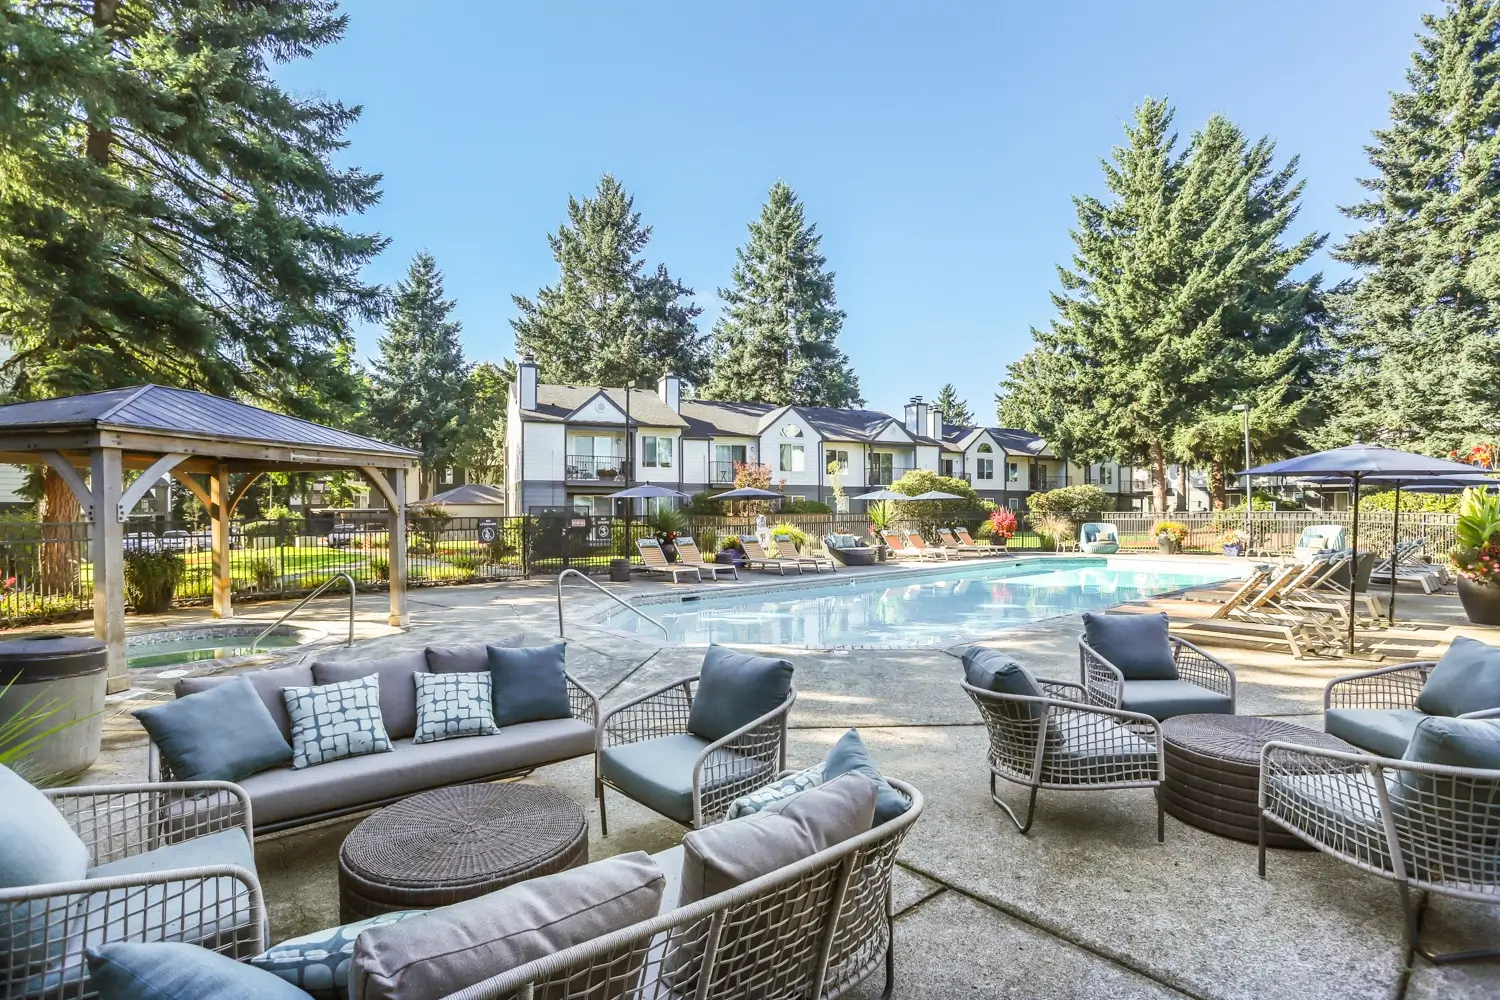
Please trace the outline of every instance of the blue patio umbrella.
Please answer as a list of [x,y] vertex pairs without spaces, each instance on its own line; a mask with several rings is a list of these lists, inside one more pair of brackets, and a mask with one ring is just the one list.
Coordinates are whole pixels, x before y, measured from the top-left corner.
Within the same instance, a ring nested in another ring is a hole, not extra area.
[[850,498],[852,500],[863,500],[872,502],[895,501],[905,501],[914,499],[913,496],[896,491],[882,488],[882,489]]
[[758,499],[785,499],[785,495],[781,492],[753,487],[742,487],[712,496],[713,500]]
[[[1260,466],[1238,473],[1245,476],[1272,476],[1308,478],[1319,476],[1348,480],[1353,494],[1351,546],[1358,556],[1359,487],[1368,483],[1404,479],[1417,480],[1475,476],[1476,469],[1472,465],[1366,444],[1356,439],[1351,445]],[[1351,571],[1348,640],[1349,653],[1354,651],[1355,639],[1356,578]]]
[[623,498],[642,498],[646,499],[659,498],[688,498],[689,494],[668,488],[649,484],[642,484],[606,495],[606,498],[618,499]]

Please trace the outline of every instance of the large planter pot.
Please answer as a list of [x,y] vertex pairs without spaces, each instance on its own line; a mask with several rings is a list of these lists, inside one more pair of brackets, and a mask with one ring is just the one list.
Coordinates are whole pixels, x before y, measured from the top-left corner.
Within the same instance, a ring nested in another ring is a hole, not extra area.
[[678,561],[678,551],[674,543],[667,541],[661,541],[661,549],[665,557],[670,564]]
[[1460,575],[1457,582],[1458,595],[1469,621],[1481,625],[1500,626],[1500,586],[1475,582]]
[[1179,543],[1173,539],[1168,537],[1159,537],[1157,540],[1159,552],[1163,554],[1176,554],[1181,552]]
[[48,779],[68,778],[88,768],[100,753],[107,678],[106,644],[89,638],[67,636],[15,639],[0,644],[0,721],[35,712],[47,705],[55,711],[27,728],[27,733],[40,733],[62,725],[60,730],[44,738],[23,758],[27,775]]
[[1222,550],[1224,555],[1234,557],[1240,557],[1244,555],[1245,551],[1245,547],[1243,543],[1231,543],[1222,545]]

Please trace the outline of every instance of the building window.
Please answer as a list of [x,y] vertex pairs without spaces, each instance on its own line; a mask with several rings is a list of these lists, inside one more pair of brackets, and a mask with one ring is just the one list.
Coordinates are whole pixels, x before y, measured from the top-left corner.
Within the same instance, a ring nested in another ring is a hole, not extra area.
[[1019,510],[1019,503],[1018,498],[1012,497],[1008,498],[1007,505],[1010,510],[1015,511]]
[[941,459],[941,475],[952,478],[954,475],[954,460],[950,458]]
[[1006,483],[1019,483],[1019,474],[1018,463],[1014,462],[1006,462]]
[[849,465],[849,452],[845,450],[836,450],[828,452],[831,464],[836,462],[839,473],[844,473],[848,471]]
[[447,467],[442,470],[441,481],[444,484],[452,484],[454,480],[454,471],[452,467]]
[[672,464],[673,438],[667,437],[644,436],[642,440],[642,463],[645,468],[670,468]]
[[1106,465],[1100,465],[1099,481],[1101,485],[1106,486],[1114,485],[1114,471],[1112,466]]
[[976,450],[980,454],[993,454],[993,449],[991,445],[987,443],[981,443]]
[[803,445],[782,443],[779,452],[780,463],[779,467],[781,472],[805,472],[805,450]]
[[978,458],[976,461],[976,478],[983,480],[992,480],[994,477],[994,460],[991,458]]

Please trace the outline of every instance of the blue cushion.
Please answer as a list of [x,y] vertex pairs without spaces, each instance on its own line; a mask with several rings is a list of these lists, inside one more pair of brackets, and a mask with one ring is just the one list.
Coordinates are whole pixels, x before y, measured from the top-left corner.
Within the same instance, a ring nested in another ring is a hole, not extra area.
[[492,680],[495,721],[500,727],[527,722],[570,718],[571,710],[565,677],[565,642],[559,641],[548,645],[516,648],[493,645],[487,647],[488,664]]
[[195,945],[170,943],[143,944],[113,943],[89,949],[87,959],[91,977],[101,1000],[248,1000],[308,1000],[308,994],[272,974]]
[[1382,757],[1400,759],[1405,753],[1419,723],[1428,716],[1414,710],[1330,709],[1325,712],[1325,731],[1359,748]]
[[[1394,806],[1399,810],[1408,804],[1421,812],[1420,824],[1428,836],[1437,837],[1438,849],[1431,852],[1447,877],[1469,882],[1478,868],[1493,868],[1495,844],[1500,844],[1500,800],[1495,796],[1496,777],[1472,778],[1398,771],[1389,787]],[[1480,769],[1500,775],[1500,722],[1431,716],[1420,721],[1404,756],[1407,761]]]
[[[88,848],[49,799],[10,769],[0,764],[0,851],[0,889],[80,880],[85,878],[90,860]],[[63,943],[55,938],[48,946],[45,914],[41,912],[43,904],[0,904],[0,956],[32,949],[28,966],[60,952]]]
[[90,868],[87,873],[89,879],[165,871],[175,869],[221,865],[235,865],[246,869],[253,874],[257,873],[254,852],[242,828],[233,828],[168,845]]
[[1500,708],[1500,649],[1471,638],[1460,636],[1455,639],[1430,673],[1417,699],[1416,707],[1429,716],[1458,716],[1473,712]]
[[1168,621],[1165,613],[1145,614],[1111,614],[1084,612],[1083,617],[1086,644],[1120,670],[1125,680],[1177,680],[1178,675],[1169,638]]
[[794,666],[786,660],[739,653],[720,645],[711,645],[705,656],[688,721],[689,732],[710,742],[718,741],[778,708],[789,696]]
[[1123,685],[1121,709],[1148,715],[1159,721],[1178,716],[1193,714],[1232,714],[1232,704],[1229,697],[1187,681],[1179,680],[1126,680]]
[[291,761],[293,750],[248,678],[241,676],[223,684],[168,702],[133,712],[157,747],[177,781],[210,780],[233,781]]
[[364,929],[400,922],[427,912],[420,910],[404,910],[382,914],[344,925],[317,931],[281,942],[249,960],[252,965],[272,973],[306,991],[317,1000],[345,1000],[349,994],[349,970],[357,938]]
[[840,775],[852,772],[863,773],[877,784],[877,796],[874,820],[876,827],[904,813],[911,803],[883,777],[856,729],[851,729],[841,737],[827,757],[824,770],[824,782],[829,782]]
[[[680,734],[605,749],[599,753],[601,775],[621,791],[657,812],[684,824],[692,823],[692,785],[694,763],[710,742],[690,734]],[[775,767],[720,748],[712,760],[728,762],[728,771],[716,783],[729,783],[760,771],[767,782],[775,777]],[[716,786],[707,780],[707,766],[705,764],[703,792]]]
[[1420,721],[1403,756],[1408,761],[1500,771],[1500,721],[1484,720],[1469,720],[1431,716]]

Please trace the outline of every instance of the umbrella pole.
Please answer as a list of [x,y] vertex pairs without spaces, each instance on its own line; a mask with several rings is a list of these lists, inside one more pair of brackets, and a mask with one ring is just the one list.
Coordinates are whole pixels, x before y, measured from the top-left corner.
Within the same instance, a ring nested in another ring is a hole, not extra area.
[[1395,489],[1395,502],[1393,516],[1392,549],[1390,571],[1390,589],[1388,609],[1388,625],[1394,625],[1397,588],[1397,574],[1396,555],[1399,542],[1399,516],[1401,492],[1401,484],[1398,479]]
[[1348,652],[1352,655],[1355,651],[1355,618],[1358,577],[1358,566],[1359,552],[1358,547],[1359,483],[1360,478],[1357,474],[1352,477],[1353,499],[1352,526],[1351,534],[1352,556],[1350,564],[1350,586],[1348,630]]

